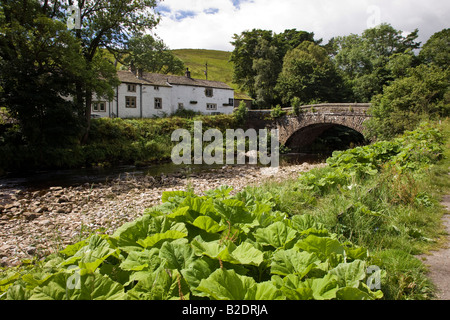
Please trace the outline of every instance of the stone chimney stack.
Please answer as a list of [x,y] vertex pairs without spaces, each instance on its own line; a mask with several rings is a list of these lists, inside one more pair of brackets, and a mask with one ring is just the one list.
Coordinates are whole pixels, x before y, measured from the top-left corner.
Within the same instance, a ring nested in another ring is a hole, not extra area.
[[188,78],[191,78],[191,74],[189,70],[189,68],[186,68],[185,76]]

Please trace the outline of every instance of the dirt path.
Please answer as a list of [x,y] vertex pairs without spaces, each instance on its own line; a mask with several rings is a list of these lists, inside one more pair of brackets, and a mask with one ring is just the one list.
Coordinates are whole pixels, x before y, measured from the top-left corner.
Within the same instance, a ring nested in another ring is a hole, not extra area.
[[438,291],[437,294],[437,300],[450,300],[450,195],[446,195],[443,199],[442,203],[447,209],[448,213],[443,218],[443,223],[446,230],[447,236],[447,240],[444,248],[443,248],[438,251],[434,251],[429,255],[421,255],[424,262],[429,268],[430,273],[430,277],[433,282],[436,286]]

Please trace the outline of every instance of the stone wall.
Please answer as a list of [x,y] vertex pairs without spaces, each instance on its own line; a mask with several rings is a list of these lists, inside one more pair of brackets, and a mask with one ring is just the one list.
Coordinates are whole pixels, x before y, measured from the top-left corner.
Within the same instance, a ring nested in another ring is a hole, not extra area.
[[294,133],[309,127],[316,126],[316,131],[320,131],[316,125],[340,125],[348,127],[363,134],[363,122],[370,117],[367,112],[371,104],[341,104],[320,104],[304,106],[300,107],[302,112],[298,115],[291,115],[292,108],[283,109],[287,114],[275,119],[270,116],[271,110],[250,110],[247,122],[247,128],[261,129],[265,128],[270,129],[276,128],[279,129],[279,139],[281,144],[285,144]]

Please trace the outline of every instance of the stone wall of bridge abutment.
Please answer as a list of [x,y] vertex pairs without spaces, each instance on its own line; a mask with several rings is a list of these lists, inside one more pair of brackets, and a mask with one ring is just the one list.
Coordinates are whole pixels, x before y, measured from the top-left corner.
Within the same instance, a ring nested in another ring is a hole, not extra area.
[[247,121],[247,128],[260,129],[279,129],[279,140],[281,144],[286,144],[289,139],[296,133],[304,131],[305,135],[304,138],[305,142],[314,139],[317,133],[322,131],[331,126],[336,125],[345,126],[363,134],[364,127],[363,126],[364,121],[371,117],[368,113],[371,104],[355,103],[334,103],[330,104],[321,104],[309,105],[300,107],[301,111],[298,115],[291,114],[292,108],[286,108],[282,109],[286,114],[277,118],[273,119],[271,115],[272,110],[249,110]]

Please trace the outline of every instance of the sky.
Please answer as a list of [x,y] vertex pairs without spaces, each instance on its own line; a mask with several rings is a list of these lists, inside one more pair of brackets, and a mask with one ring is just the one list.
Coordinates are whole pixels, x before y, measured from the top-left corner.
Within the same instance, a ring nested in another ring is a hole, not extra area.
[[247,30],[258,29],[271,30],[276,33],[280,33],[287,29],[294,29],[314,32],[316,39],[322,39],[325,45],[331,37],[353,34],[361,34],[365,29],[373,27],[381,23],[389,23],[396,29],[407,33],[419,29],[419,42],[425,43],[431,35],[443,29],[450,27],[450,1],[446,0],[162,0],[155,9],[161,14],[161,22],[152,32],[159,37],[172,49],[182,49],[187,48],[231,51],[235,48],[230,43],[234,34],[239,34]]

